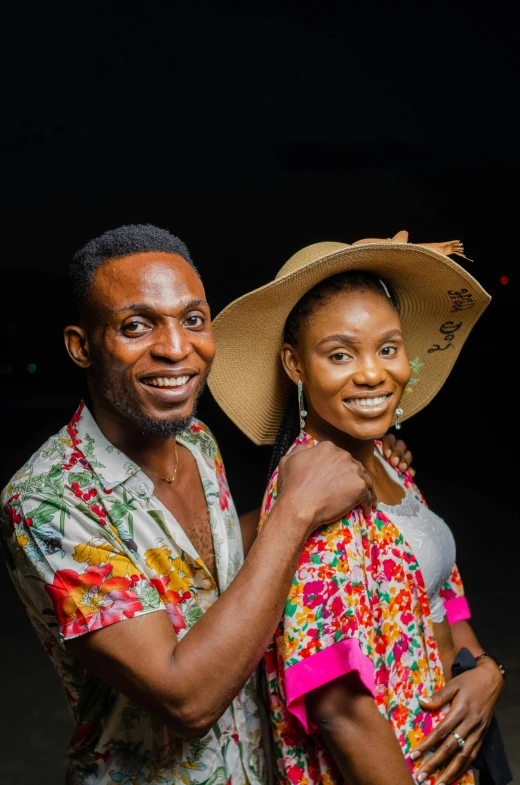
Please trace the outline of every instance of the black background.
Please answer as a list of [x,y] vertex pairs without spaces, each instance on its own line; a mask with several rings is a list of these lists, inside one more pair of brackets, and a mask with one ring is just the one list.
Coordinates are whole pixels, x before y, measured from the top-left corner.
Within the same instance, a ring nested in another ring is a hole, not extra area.
[[[70,312],[64,271],[71,254],[92,237],[123,223],[152,222],[182,236],[202,275],[214,314],[236,296],[269,280],[291,254],[308,243],[324,240],[352,241],[367,236],[387,237],[406,228],[415,242],[461,239],[474,263],[462,262],[493,296],[493,301],[475,329],[446,385],[428,409],[406,422],[401,433],[414,452],[418,483],[456,533],[459,561],[485,644],[510,653],[510,669],[517,665],[515,558],[517,517],[512,505],[516,490],[518,253],[517,224],[519,166],[515,61],[517,20],[511,3],[496,3],[484,10],[464,4],[369,5],[329,4],[147,3],[137,9],[123,2],[44,3],[12,0],[4,5],[2,164],[2,303],[0,353],[2,486],[33,450],[69,419],[82,392],[82,379],[65,355],[61,333]],[[26,675],[21,699],[31,706],[36,759],[55,767],[65,745],[62,737],[49,741],[39,724],[47,711],[61,718],[61,694],[16,603],[3,651],[6,691],[23,661]],[[232,489],[240,512],[260,503],[269,451],[249,444],[205,392],[200,411],[220,441]],[[7,781],[33,783],[34,769],[24,754],[22,710],[4,703],[10,753],[3,758]],[[2,585],[11,606],[15,602],[7,579]]]

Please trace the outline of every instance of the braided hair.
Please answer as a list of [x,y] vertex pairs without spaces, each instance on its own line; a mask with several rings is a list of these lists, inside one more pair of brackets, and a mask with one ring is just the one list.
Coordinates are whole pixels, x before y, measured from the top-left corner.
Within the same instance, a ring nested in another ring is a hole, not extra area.
[[[384,297],[398,312],[398,307],[396,298],[390,287],[375,274],[365,271],[346,271],[324,279],[306,293],[296,304],[291,311],[285,323],[283,342],[298,347],[300,342],[302,324],[306,322],[319,307],[332,297],[342,292],[361,291],[369,291]],[[281,459],[286,453],[298,434],[300,426],[298,405],[296,395],[291,395],[285,409],[281,424],[272,451],[269,467],[268,481],[276,469]]]

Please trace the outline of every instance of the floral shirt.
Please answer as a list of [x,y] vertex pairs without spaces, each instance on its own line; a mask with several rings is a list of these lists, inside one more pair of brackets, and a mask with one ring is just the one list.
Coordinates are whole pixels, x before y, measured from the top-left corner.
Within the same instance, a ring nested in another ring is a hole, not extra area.
[[[311,536],[304,547],[279,626],[266,654],[265,663],[277,766],[282,784],[333,785],[343,782],[321,738],[307,716],[305,702],[306,693],[354,669],[374,698],[379,711],[391,723],[412,773],[425,761],[410,762],[409,753],[438,723],[446,712],[429,713],[422,710],[419,701],[444,685],[442,667],[430,617],[430,609],[423,579],[416,559],[409,546],[391,520],[378,509],[366,520],[359,506],[336,523],[321,527]],[[451,622],[470,617],[456,566],[443,591],[448,618]],[[277,475],[275,471],[266,492],[262,508],[261,524],[265,521],[277,496]],[[405,484],[423,501],[409,474],[401,475]],[[469,772],[457,781],[461,785],[474,784],[473,774]],[[313,438],[303,432],[295,443],[311,442]]]
[[[71,785],[160,783],[192,785],[260,785],[265,779],[255,680],[251,678],[206,737],[189,741],[155,719],[91,673],[69,654],[64,641],[146,613],[166,612],[180,640],[219,596],[215,582],[177,521],[153,494],[153,483],[137,466],[106,440],[87,408],[82,403],[68,426],[49,440],[14,477],[3,492],[0,534],[7,550],[9,570],[18,592],[64,686],[76,726],[69,752],[70,763],[67,781]],[[228,488],[221,457],[211,432],[196,420],[178,439],[195,457],[207,500],[219,582],[223,592],[244,562],[239,523]]]

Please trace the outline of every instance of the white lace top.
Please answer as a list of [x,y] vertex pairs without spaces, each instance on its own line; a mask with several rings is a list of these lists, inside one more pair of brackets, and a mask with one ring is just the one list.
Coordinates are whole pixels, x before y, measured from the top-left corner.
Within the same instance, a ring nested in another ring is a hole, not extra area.
[[432,621],[437,623],[443,620],[445,613],[444,605],[439,592],[445,582],[449,578],[455,564],[456,550],[455,541],[450,529],[443,519],[419,501],[415,497],[404,485],[392,467],[376,452],[392,479],[399,481],[406,494],[398,505],[389,505],[379,501],[378,506],[400,531],[416,557],[423,576],[430,605]]

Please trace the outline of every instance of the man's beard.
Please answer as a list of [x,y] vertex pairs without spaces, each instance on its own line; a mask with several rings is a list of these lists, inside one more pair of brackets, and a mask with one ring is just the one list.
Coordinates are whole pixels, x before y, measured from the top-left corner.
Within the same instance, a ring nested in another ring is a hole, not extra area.
[[146,417],[133,402],[122,385],[116,383],[112,380],[102,386],[102,393],[116,409],[135,421],[145,434],[165,438],[169,438],[181,433],[189,428],[196,415],[199,399],[205,387],[205,379],[202,384],[195,399],[191,413],[188,417],[156,420]]

